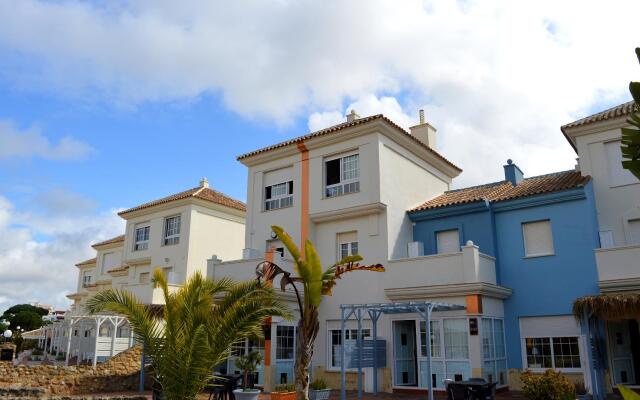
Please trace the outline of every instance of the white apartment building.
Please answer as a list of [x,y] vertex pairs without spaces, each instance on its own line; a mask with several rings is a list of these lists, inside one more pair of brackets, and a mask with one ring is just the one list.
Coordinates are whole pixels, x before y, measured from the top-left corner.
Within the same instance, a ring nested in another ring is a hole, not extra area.
[[[584,175],[591,175],[593,179],[600,234],[600,248],[594,250],[598,270],[600,291],[604,294],[635,293],[640,292],[640,180],[621,166],[621,128],[630,127],[626,120],[632,112],[637,111],[633,101],[631,101],[562,126],[562,131],[579,156],[578,161],[580,169]],[[640,341],[639,320],[627,319],[628,320],[607,321],[605,335],[607,360],[597,360],[600,364],[609,366],[607,384],[609,388],[618,384],[640,385],[640,349],[637,345]]]
[[155,268],[162,268],[171,286],[179,286],[196,271],[206,274],[207,260],[211,258],[222,259],[236,259],[240,257],[244,246],[245,216],[245,204],[210,188],[204,178],[197,187],[122,211],[118,214],[126,221],[125,234],[92,245],[96,252],[96,257],[76,264],[79,271],[76,291],[66,296],[74,302],[64,321],[47,327],[43,337],[50,338],[46,340],[48,348],[52,353],[65,354],[68,362],[82,363],[89,360],[95,364],[120,352],[134,344],[131,331],[124,318],[113,315],[88,316],[85,309],[86,301],[100,291],[112,288],[126,290],[134,294],[142,302],[148,304],[162,304],[163,300],[161,291],[152,287],[151,277]]
[[[210,260],[209,277],[230,276],[239,279],[255,278],[255,266],[264,259],[265,250],[275,249],[274,262],[286,270],[293,271],[292,259],[271,232],[271,225],[281,225],[299,244],[308,239],[314,243],[326,268],[348,254],[361,254],[366,264],[383,263],[387,272],[357,272],[343,276],[331,296],[323,299],[320,315],[320,332],[316,342],[312,368],[314,376],[323,376],[333,388],[339,388],[340,370],[339,360],[341,304],[376,303],[415,300],[438,301],[465,306],[466,310],[435,312],[431,326],[434,363],[441,367],[434,372],[436,388],[442,388],[443,378],[482,376],[481,340],[479,335],[468,335],[471,318],[501,319],[503,315],[502,299],[510,294],[510,290],[496,285],[495,258],[482,254],[472,242],[448,254],[422,256],[413,240],[412,224],[407,215],[407,211],[449,189],[453,178],[462,171],[436,151],[436,130],[422,119],[409,133],[382,115],[361,118],[352,112],[344,123],[237,157],[248,169],[246,242],[243,259],[224,262]],[[378,390],[390,391],[405,388],[424,389],[432,378],[426,371],[426,339],[424,322],[418,314],[382,315],[378,323],[378,338],[386,342],[386,367],[379,369]],[[265,352],[265,362],[258,377],[267,390],[282,382],[292,382],[295,347],[295,323],[273,319],[264,343],[247,343],[245,348],[257,348]],[[365,390],[373,390],[372,368],[365,368]],[[356,321],[348,321],[347,340],[352,341],[356,336]],[[371,321],[365,318],[363,336],[371,338]],[[234,355],[220,370],[234,372]],[[354,389],[353,370],[349,370],[348,387]],[[293,309],[297,306],[291,293],[285,293]],[[402,355],[407,352],[418,353],[417,361]]]

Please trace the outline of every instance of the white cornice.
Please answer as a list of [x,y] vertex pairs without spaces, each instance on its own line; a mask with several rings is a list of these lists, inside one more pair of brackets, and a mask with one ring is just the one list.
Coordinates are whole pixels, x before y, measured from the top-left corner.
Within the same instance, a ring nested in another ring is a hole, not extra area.
[[316,223],[332,221],[347,217],[352,217],[383,213],[387,207],[385,204],[377,202],[363,205],[346,208],[314,213],[309,215],[311,221]]
[[640,278],[627,278],[623,279],[605,280],[599,282],[599,286],[602,293],[609,294],[615,293],[630,292],[640,292]]
[[392,301],[425,299],[437,297],[456,297],[477,294],[499,299],[504,299],[510,297],[512,293],[512,289],[497,285],[483,282],[476,283],[468,283],[444,285],[419,286],[415,287],[395,288],[390,288],[384,289],[386,296]]

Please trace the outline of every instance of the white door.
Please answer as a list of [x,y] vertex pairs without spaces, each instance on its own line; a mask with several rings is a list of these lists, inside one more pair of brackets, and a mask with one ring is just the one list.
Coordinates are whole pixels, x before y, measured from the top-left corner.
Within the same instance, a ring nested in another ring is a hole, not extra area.
[[634,375],[634,370],[629,323],[628,321],[623,320],[621,321],[609,321],[608,326],[609,346],[611,354],[612,367],[614,384],[626,384],[635,383]]

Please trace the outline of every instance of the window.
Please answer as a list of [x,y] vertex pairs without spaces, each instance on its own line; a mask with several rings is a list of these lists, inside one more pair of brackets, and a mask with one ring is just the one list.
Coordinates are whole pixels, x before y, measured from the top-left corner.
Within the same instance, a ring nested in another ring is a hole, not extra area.
[[458,229],[453,229],[451,230],[441,231],[436,233],[437,251],[438,254],[451,253],[460,252],[460,244],[459,233]]
[[291,207],[293,204],[293,181],[286,182],[265,187],[265,211]]
[[468,323],[466,318],[462,319],[446,319],[443,321],[444,333],[444,339],[445,357],[448,359],[468,359],[469,355],[468,342]]
[[121,265],[121,253],[111,252],[109,253],[105,253],[102,258],[102,262],[101,271],[104,274],[113,268]]
[[633,219],[628,221],[628,227],[631,243],[638,244],[640,244],[640,219]]
[[526,355],[527,367],[534,369],[544,369],[548,368],[561,369],[577,369],[581,368],[578,337],[555,337],[551,338],[545,337],[540,338],[525,338]]
[[359,181],[359,154],[354,154],[343,157],[329,160],[325,162],[325,166],[326,188],[325,193],[326,197],[333,197],[351,193],[359,192],[360,188]]
[[604,144],[607,157],[608,165],[610,186],[618,186],[636,183],[640,181],[630,172],[622,167],[621,141],[612,141]]
[[482,334],[483,366],[483,377],[490,382],[496,382],[501,386],[507,384],[506,351],[504,337],[504,324],[502,319],[482,318]]
[[613,232],[610,230],[607,230],[599,232],[600,246],[602,248],[609,248],[614,247]]
[[140,273],[139,278],[139,283],[142,284],[148,284],[150,281],[150,273],[148,272],[143,272],[145,273]]
[[550,255],[554,255],[554,250],[551,226],[550,220],[543,220],[545,221],[540,221],[524,223],[522,225],[524,239],[525,257],[532,257]]
[[[440,329],[440,321],[430,321],[430,325],[431,327],[430,331],[431,352],[432,357],[437,358],[442,357],[440,342],[441,344]],[[426,338],[426,321],[420,321],[421,347],[421,353],[423,357],[427,357]]]
[[356,231],[352,232],[345,232],[337,234],[338,250],[338,261],[348,256],[357,255],[359,251],[358,240]]
[[179,243],[180,230],[181,224],[181,218],[178,214],[178,216],[170,217],[165,219],[164,230],[164,242],[163,240],[164,245],[171,245]]
[[[341,329],[330,330],[330,338],[331,342],[329,347],[330,357],[330,367],[337,368],[341,367],[340,348],[342,342]],[[345,337],[348,344],[354,345],[358,337],[357,333],[357,329],[345,329]],[[362,328],[362,340],[371,338],[371,330]],[[348,350],[346,347],[345,352],[345,359],[349,359],[350,354],[347,354]]]
[[85,287],[91,284],[92,276],[86,273],[85,273],[83,277],[83,287]]
[[282,326],[278,325],[276,331],[276,359],[281,360],[294,360],[295,340],[295,326]]
[[149,235],[150,231],[150,226],[144,226],[135,229],[135,236],[134,251],[144,250],[148,250]]

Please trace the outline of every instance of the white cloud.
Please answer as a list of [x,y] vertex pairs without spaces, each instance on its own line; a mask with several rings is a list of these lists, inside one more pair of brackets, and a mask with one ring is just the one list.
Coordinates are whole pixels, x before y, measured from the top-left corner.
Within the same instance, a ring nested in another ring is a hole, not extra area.
[[[587,112],[595,102],[625,101],[628,81],[638,75],[638,64],[633,53],[640,31],[636,18],[640,11],[640,2],[632,0],[606,4],[596,1],[425,1],[272,1],[225,2],[198,0],[176,2],[166,1],[96,3],[0,0],[0,48],[13,57],[0,58],[0,74],[18,85],[42,88],[66,95],[102,98],[120,105],[134,105],[148,101],[189,101],[207,93],[219,94],[229,108],[245,116],[285,122],[310,113],[309,127],[324,125],[344,112],[344,104],[356,103],[367,109],[394,110],[402,125],[422,107],[426,109],[428,120],[438,128],[441,153],[466,169],[460,184],[500,178],[502,163],[511,156],[529,175],[572,167],[574,156],[557,128]],[[26,58],[30,68],[20,67]]]
[[26,213],[18,211],[7,198],[0,196],[0,282],[0,312],[13,304],[38,301],[44,304],[50,304],[60,307],[66,307],[70,301],[64,295],[74,291],[77,283],[77,271],[75,263],[94,256],[95,252],[90,246],[91,242],[119,235],[124,229],[123,221],[112,211],[101,213],[94,208],[85,208],[90,201],[72,193],[62,194],[63,190],[57,189],[52,196],[65,196],[69,200],[76,199],[79,206],[76,212],[50,214],[45,206],[39,208],[43,213]]
[[63,137],[56,143],[52,143],[47,137],[43,136],[39,128],[33,127],[23,131],[19,130],[11,121],[0,120],[0,161],[10,159],[26,157],[28,158],[37,157],[52,160],[72,160],[83,159],[93,152],[92,147],[85,143],[67,136]]

